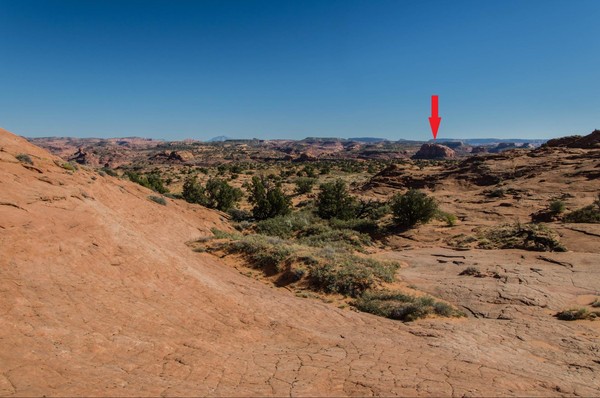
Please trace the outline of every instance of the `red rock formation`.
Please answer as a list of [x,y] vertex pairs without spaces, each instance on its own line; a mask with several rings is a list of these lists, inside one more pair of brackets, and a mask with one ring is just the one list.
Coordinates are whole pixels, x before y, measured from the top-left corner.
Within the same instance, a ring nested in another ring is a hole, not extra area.
[[457,157],[455,151],[448,147],[443,145],[437,144],[426,144],[428,143],[422,145],[418,152],[411,158],[416,159],[444,159]]

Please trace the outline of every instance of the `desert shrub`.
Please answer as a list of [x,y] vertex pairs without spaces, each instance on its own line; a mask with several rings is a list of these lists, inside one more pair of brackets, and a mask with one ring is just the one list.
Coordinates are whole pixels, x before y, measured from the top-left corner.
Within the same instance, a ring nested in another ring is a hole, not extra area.
[[309,275],[311,284],[319,289],[329,293],[338,293],[354,297],[361,295],[366,290],[371,288],[379,281],[391,282],[394,278],[394,274],[398,267],[397,263],[382,262],[370,259],[328,250],[319,253],[325,260],[309,269]]
[[201,204],[204,200],[204,189],[199,182],[198,184],[197,178],[195,176],[191,177],[187,177],[183,185],[182,195],[185,200],[190,203],[196,203]]
[[214,238],[219,239],[236,239],[240,238],[240,235],[236,233],[232,233],[220,230],[214,227],[210,229],[213,234]]
[[351,197],[343,180],[339,179],[334,182],[325,183],[320,185],[320,192],[317,198],[317,212],[320,217],[324,219],[338,218],[343,220],[354,217],[355,213],[355,200]]
[[460,271],[459,275],[476,276],[480,276],[481,274],[481,272],[475,267],[469,266],[471,267],[468,267],[461,272]]
[[600,299],[596,299],[595,301],[591,303],[591,306],[595,308],[600,308]]
[[317,173],[315,167],[312,165],[308,164],[304,166],[302,170],[298,172],[298,176],[305,175],[306,177],[313,178],[313,179],[317,177]]
[[74,164],[70,162],[65,162],[61,164],[61,167],[66,170],[71,171],[73,172],[77,170],[77,166]]
[[574,211],[565,215],[563,219],[564,221],[574,223],[600,223],[600,193],[597,198],[593,204],[584,207],[580,209]]
[[251,220],[253,218],[252,214],[248,211],[240,209],[232,208],[227,211],[233,221],[238,222],[243,222]]
[[488,249],[517,249],[537,251],[554,251],[563,252],[567,249],[559,242],[555,233],[543,224],[526,224],[516,223],[514,224],[507,224],[487,229],[483,231],[479,237],[479,248]]
[[153,195],[151,195],[147,198],[154,202],[161,205],[166,206],[167,204],[166,200],[162,197],[157,196]]
[[108,167],[103,167],[100,172],[103,172],[108,175],[114,177],[118,177],[118,174],[112,169]]
[[169,190],[165,187],[162,179],[158,173],[150,173],[146,175],[141,175],[133,171],[127,171],[125,174],[131,181],[162,194],[169,192]]
[[412,227],[419,223],[427,223],[436,215],[437,209],[437,204],[434,199],[419,191],[411,189],[406,193],[402,195],[398,194],[393,197],[391,203],[392,212],[394,216],[394,221],[397,226],[407,228]]
[[295,190],[296,194],[304,194],[311,193],[314,186],[317,180],[315,178],[305,177],[298,177],[294,182],[296,186]]
[[[383,282],[392,282],[399,266],[397,263],[378,261],[353,254],[346,249],[327,246],[319,249],[298,242],[260,234],[244,235],[228,233],[214,229],[213,233],[217,241],[207,250],[223,250],[228,253],[242,254],[254,267],[262,269],[268,274],[283,273],[280,277],[291,283],[298,280],[298,276],[302,277],[306,276],[312,289],[319,291],[355,296],[359,295],[366,289]],[[299,266],[303,270],[301,276],[294,271]],[[196,243],[206,243],[206,240],[200,240]]]
[[323,232],[315,233],[308,235],[303,231],[303,236],[299,237],[299,242],[310,246],[319,247],[332,246],[350,248],[361,250],[364,246],[370,246],[372,243],[371,238],[367,235],[355,231],[342,229],[340,230],[334,230],[329,228],[323,228]]
[[229,253],[239,253],[244,255],[255,268],[263,268],[271,272],[280,272],[283,270],[282,265],[293,252],[293,248],[284,241],[278,238],[263,236],[265,235],[248,235],[233,240],[227,244],[226,248]]
[[492,198],[501,198],[505,197],[505,190],[502,188],[496,188],[496,189],[484,191],[484,195],[487,197]]
[[357,219],[366,219],[375,221],[380,219],[390,212],[390,208],[388,203],[375,200],[369,200],[359,199],[354,206],[354,217]]
[[578,309],[572,309],[559,312],[556,315],[557,318],[561,320],[569,321],[587,319],[590,315],[589,311],[585,308],[580,308]]
[[210,208],[214,208],[222,211],[226,211],[233,207],[242,197],[242,191],[238,188],[234,188],[225,181],[217,178],[212,178],[207,181],[204,191],[204,205]]
[[16,159],[20,161],[19,162],[27,164],[33,165],[33,161],[29,155],[21,153],[16,155]]
[[319,170],[319,174],[323,175],[327,175],[330,174],[332,168],[330,164],[326,163],[322,165]]
[[256,228],[259,233],[271,236],[275,236],[283,238],[290,238],[295,232],[300,231],[310,226],[315,222],[314,217],[310,213],[302,212],[281,216],[259,221],[256,225]]
[[273,179],[268,179],[264,177],[253,176],[251,184],[246,185],[249,193],[249,200],[254,206],[252,211],[255,218],[261,220],[291,213],[291,200],[282,192],[280,184],[275,183]]
[[563,201],[559,199],[555,199],[550,202],[548,208],[549,211],[554,214],[560,214],[564,212],[566,208],[564,201]]
[[370,219],[363,219],[353,218],[346,220],[340,220],[336,218],[329,220],[329,224],[332,228],[337,229],[348,229],[363,233],[371,234],[376,232],[379,228],[377,221]]
[[446,226],[451,227],[455,226],[457,221],[457,217],[452,214],[439,210],[436,214],[436,219],[437,219],[446,223]]
[[437,301],[431,297],[418,297],[398,292],[385,290],[383,291],[366,291],[352,304],[361,311],[371,313],[376,315],[407,322],[426,317],[431,314],[447,317],[456,316],[464,316],[464,314],[445,303]]
[[185,200],[191,203],[196,203],[211,208],[217,209],[222,211],[226,211],[232,208],[242,198],[242,191],[238,188],[234,188],[225,181],[217,178],[210,178],[204,187],[198,182],[195,176],[186,178],[183,187],[182,195]]

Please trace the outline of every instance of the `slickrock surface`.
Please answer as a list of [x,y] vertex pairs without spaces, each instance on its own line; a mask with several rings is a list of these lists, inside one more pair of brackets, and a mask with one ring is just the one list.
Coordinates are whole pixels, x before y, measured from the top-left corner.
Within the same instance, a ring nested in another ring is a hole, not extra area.
[[[405,262],[399,277],[468,311],[468,319],[431,319],[405,324],[299,297],[283,289],[276,289],[242,275],[209,254],[193,252],[185,243],[211,234],[210,228],[230,229],[222,214],[168,198],[164,207],[147,199],[152,192],[132,183],[82,168],[73,173],[59,166],[63,161],[7,132],[0,129],[0,395],[7,396],[250,396],[338,396],[342,395],[479,396],[517,395],[521,396],[600,395],[599,321],[561,322],[552,313],[597,294],[599,255],[589,252],[544,255],[568,265],[560,265],[528,253],[491,251],[454,252],[426,243],[412,249],[382,254]],[[497,270],[503,279],[456,276],[465,265]],[[29,154],[34,165],[18,162],[17,154]]]

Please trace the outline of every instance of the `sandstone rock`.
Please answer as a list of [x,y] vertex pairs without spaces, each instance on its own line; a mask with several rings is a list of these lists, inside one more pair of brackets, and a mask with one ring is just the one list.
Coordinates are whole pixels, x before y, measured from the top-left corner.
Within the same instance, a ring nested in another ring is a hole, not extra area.
[[84,165],[99,166],[99,159],[92,154],[85,151],[81,148],[78,148],[77,152],[68,158],[68,161],[72,161]]
[[169,156],[169,160],[174,160],[184,162],[190,161],[194,159],[194,156],[192,152],[188,151],[172,151]]
[[600,148],[600,130],[595,130],[588,135],[582,137],[578,135],[563,137],[555,139],[550,140],[543,145],[545,147],[559,147],[576,148],[587,149]]
[[443,159],[452,158],[456,157],[455,151],[448,147],[444,145],[436,144],[426,144],[428,143],[422,145],[418,152],[413,156],[413,159]]

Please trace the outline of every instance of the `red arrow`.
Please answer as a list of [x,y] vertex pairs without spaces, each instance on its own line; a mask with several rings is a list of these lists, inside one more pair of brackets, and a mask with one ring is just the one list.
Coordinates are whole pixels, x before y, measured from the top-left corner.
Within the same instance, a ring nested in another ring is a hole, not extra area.
[[438,116],[438,95],[432,95],[431,98],[431,117],[429,117],[429,120],[432,132],[435,141],[437,134],[441,120],[441,117]]

